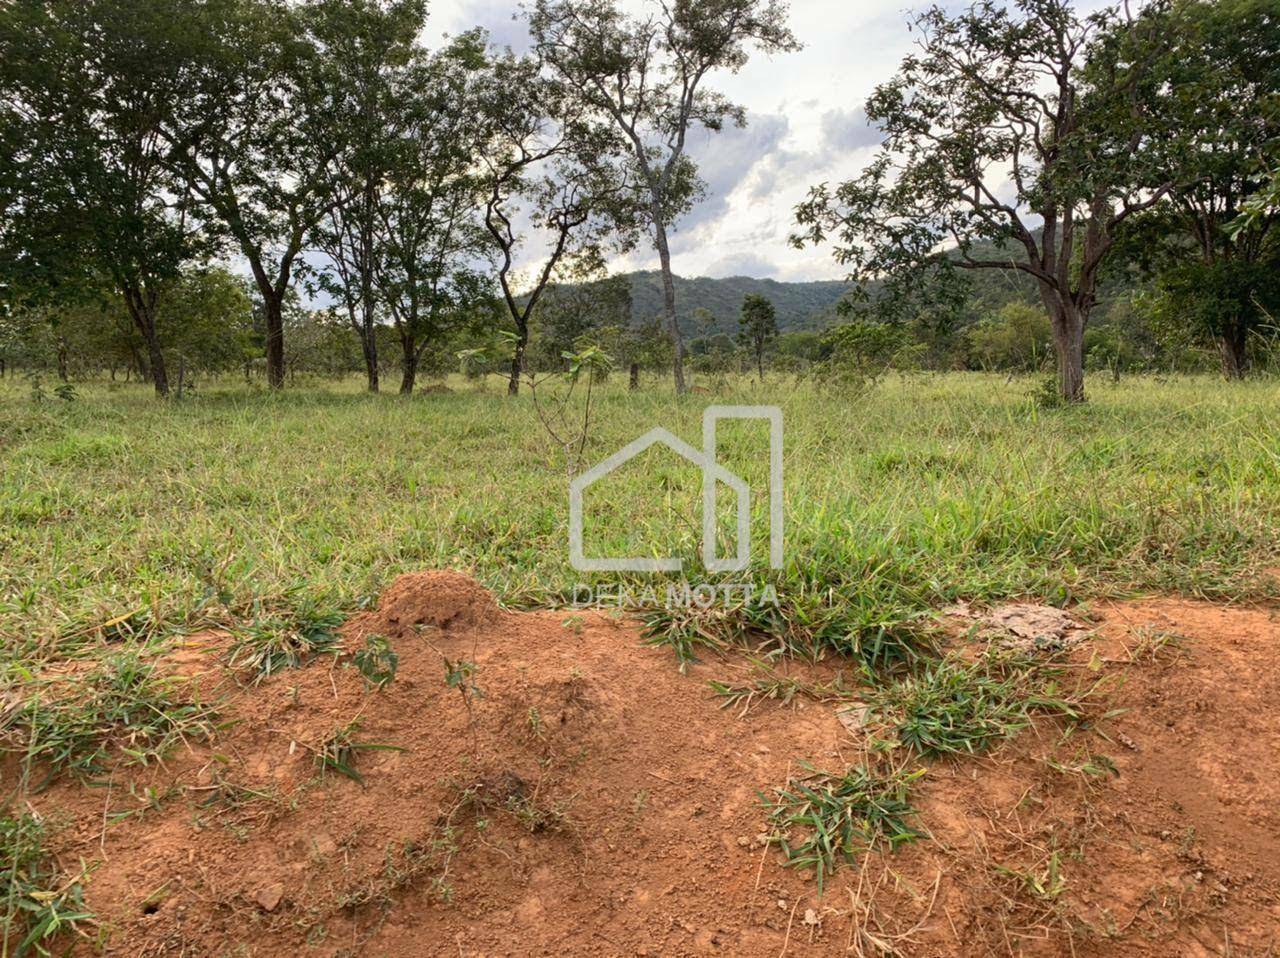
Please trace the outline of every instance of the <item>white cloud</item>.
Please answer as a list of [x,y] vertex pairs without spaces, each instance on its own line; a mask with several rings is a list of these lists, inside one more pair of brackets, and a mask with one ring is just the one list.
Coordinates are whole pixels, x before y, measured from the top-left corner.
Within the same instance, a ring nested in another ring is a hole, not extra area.
[[[735,272],[786,280],[838,278],[842,273],[826,249],[797,251],[786,242],[793,227],[793,210],[813,184],[850,177],[864,166],[879,138],[876,131],[866,126],[862,105],[877,83],[889,78],[912,44],[900,0],[792,0],[790,23],[805,49],[799,53],[768,57],[756,56],[737,74],[712,74],[707,83],[748,108],[748,127],[694,135],[690,148],[709,187],[706,201],[681,222],[672,242],[676,271],[685,275],[727,275]],[[526,37],[523,22],[511,19],[521,11],[515,0],[435,0],[431,6],[430,37],[457,33],[476,25],[488,28],[495,43],[521,48]],[[654,268],[657,258],[643,249],[614,265],[617,269]],[[650,0],[623,0],[625,5],[641,11]]]

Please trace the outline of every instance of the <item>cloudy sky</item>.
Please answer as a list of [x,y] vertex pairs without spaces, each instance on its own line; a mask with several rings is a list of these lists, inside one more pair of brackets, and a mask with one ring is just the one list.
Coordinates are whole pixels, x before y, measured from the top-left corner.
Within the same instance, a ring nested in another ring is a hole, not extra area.
[[[867,125],[860,108],[876,84],[890,76],[912,43],[903,15],[911,0],[791,0],[791,26],[805,50],[771,58],[756,56],[738,75],[716,74],[709,85],[730,95],[749,110],[748,126],[712,135],[701,131],[692,139],[692,152],[708,185],[707,200],[682,221],[672,242],[675,271],[686,276],[748,275],[786,280],[839,279],[840,271],[827,250],[795,251],[786,242],[792,223],[792,211],[812,184],[848,178],[867,164],[878,138]],[[495,43],[523,47],[526,35],[524,24],[512,18],[519,10],[516,0],[433,0],[430,32],[437,38],[479,25],[488,29]],[[618,269],[656,268],[656,258],[644,250],[613,266]],[[642,7],[645,0],[626,0],[629,6]]]

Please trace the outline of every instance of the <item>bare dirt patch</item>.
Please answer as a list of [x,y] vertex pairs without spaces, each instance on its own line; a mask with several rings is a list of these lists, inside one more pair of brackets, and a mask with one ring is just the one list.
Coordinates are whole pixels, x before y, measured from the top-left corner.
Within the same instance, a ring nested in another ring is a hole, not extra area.
[[[1276,612],[1166,600],[1110,604],[1089,610],[1099,630],[1069,653],[1080,676],[1108,678],[1105,710],[1126,710],[1065,737],[1057,724],[1038,725],[983,758],[934,761],[912,795],[931,838],[841,869],[819,897],[813,879],[779,863],[779,851],[760,842],[766,819],[758,795],[784,783],[804,761],[835,771],[857,762],[865,744],[829,703],[765,701],[746,711],[720,708],[706,681],[745,676],[745,662],[709,661],[681,676],[668,652],[643,647],[629,625],[597,615],[503,613],[478,585],[453,573],[426,573],[393,583],[376,610],[356,616],[345,629],[346,652],[244,687],[222,679],[224,726],[215,743],[175,754],[163,768],[119,769],[94,789],[64,778],[32,800],[61,830],[61,862],[95,861],[86,896],[108,930],[108,955],[695,955],[1268,955],[1280,947],[1280,679]],[[387,636],[399,660],[395,680],[377,689],[350,662],[371,636]],[[183,648],[181,666],[210,690],[210,676],[190,660],[203,647],[214,662],[224,645],[207,635]],[[337,754],[361,780],[334,770]],[[837,662],[805,671],[831,678]]]

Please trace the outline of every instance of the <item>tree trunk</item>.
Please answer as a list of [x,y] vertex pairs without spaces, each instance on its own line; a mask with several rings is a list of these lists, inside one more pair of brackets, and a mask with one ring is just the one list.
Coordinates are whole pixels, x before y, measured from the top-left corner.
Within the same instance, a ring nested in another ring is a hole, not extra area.
[[376,341],[372,330],[368,330],[361,335],[363,356],[366,364],[367,378],[367,392],[378,393],[380,389],[379,372]]
[[1226,379],[1235,381],[1243,379],[1248,370],[1247,339],[1247,330],[1244,323],[1238,322],[1231,324],[1218,338],[1223,374]]
[[758,350],[757,356],[758,380],[760,384],[763,384],[764,375],[763,368],[763,352]]
[[56,346],[56,360],[58,376],[61,381],[65,382],[69,382],[69,365],[68,348],[65,341],[59,336]]
[[1067,403],[1083,403],[1085,399],[1083,356],[1084,331],[1088,316],[1073,303],[1060,303],[1052,310],[1051,317],[1061,396]]
[[671,256],[664,222],[660,215],[654,215],[655,242],[659,256],[663,283],[664,303],[663,314],[668,333],[672,341],[674,353],[673,368],[676,393],[680,395],[687,393],[687,387],[684,372],[684,344],[676,313],[676,297],[674,279],[671,264]]
[[276,295],[274,291],[269,294],[263,292],[264,298],[266,329],[266,360],[268,386],[273,389],[283,388],[285,381],[285,368],[283,318],[283,295]]
[[401,395],[406,396],[411,395],[415,387],[418,362],[417,344],[412,338],[402,336],[401,342],[403,351],[402,362],[402,380],[399,391]]
[[157,396],[167,398],[169,394],[169,386],[164,355],[159,340],[153,312],[154,298],[141,289],[126,289],[124,293],[127,309],[145,344],[148,359],[149,377],[153,383]]
[[508,386],[508,396],[516,396],[519,392],[520,378],[523,372],[525,351],[527,346],[528,336],[527,324],[520,329],[512,360],[510,376]]
[[629,390],[634,391],[638,390],[640,383],[640,365],[634,362],[630,364],[629,375]]

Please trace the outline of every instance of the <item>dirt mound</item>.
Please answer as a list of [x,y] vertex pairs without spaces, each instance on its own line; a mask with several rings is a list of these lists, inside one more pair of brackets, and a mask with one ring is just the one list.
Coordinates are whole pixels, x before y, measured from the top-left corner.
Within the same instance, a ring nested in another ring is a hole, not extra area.
[[417,634],[424,627],[443,630],[476,627],[492,621],[498,609],[491,593],[473,579],[461,573],[445,570],[434,570],[401,575],[381,594],[375,611],[354,617],[348,625],[348,633],[356,637],[373,634],[394,638],[403,638]]
[[[451,572],[397,579],[378,610],[352,620],[351,634],[389,636],[399,661],[393,680],[372,684],[348,653],[244,687],[227,681],[218,740],[174,755],[165,767],[118,768],[96,789],[63,778],[32,801],[62,822],[60,860],[94,862],[86,897],[108,930],[105,953],[138,956],[185,954],[456,956],[734,955],[1264,955],[1280,945],[1280,719],[1272,705],[1280,691],[1275,659],[1280,625],[1270,612],[1164,601],[1103,607],[1097,639],[1075,650],[1079,674],[1109,679],[1105,709],[1128,710],[1067,738],[1052,724],[1024,733],[986,758],[933,762],[912,795],[930,838],[840,869],[820,896],[810,874],[782,866],[777,848],[765,844],[760,796],[797,773],[803,761],[837,771],[856,763],[867,744],[858,725],[845,728],[832,705],[801,699],[724,710],[706,681],[755,678],[747,662],[711,660],[681,675],[668,651],[643,646],[634,630],[601,614],[503,613],[481,587]],[[838,662],[804,670],[808,680],[833,679]]]

